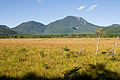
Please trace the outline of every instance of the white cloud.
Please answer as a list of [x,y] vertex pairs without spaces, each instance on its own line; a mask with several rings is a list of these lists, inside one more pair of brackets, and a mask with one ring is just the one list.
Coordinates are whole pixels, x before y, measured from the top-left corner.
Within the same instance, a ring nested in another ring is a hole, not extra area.
[[38,3],[43,3],[45,1],[43,0],[37,0]]
[[89,11],[90,11],[97,7],[99,5],[97,4],[93,4],[95,5],[91,5],[88,10]]
[[79,6],[81,7],[76,9],[79,11],[80,11],[86,7],[84,6]]

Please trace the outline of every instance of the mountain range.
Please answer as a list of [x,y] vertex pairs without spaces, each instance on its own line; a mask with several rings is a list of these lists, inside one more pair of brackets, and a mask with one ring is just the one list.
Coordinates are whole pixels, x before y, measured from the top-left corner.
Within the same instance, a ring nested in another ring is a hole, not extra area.
[[14,31],[7,26],[3,25],[0,25],[0,36],[1,34],[4,35],[12,34],[16,34],[18,33]]
[[72,16],[68,16],[62,19],[58,20],[57,20],[53,22],[48,24],[49,25],[45,25],[41,23],[34,21],[30,21],[22,23],[17,26],[13,28],[10,28],[6,26],[2,25],[0,25],[0,34],[32,34],[36,35],[43,34],[67,34],[82,33],[95,33],[98,28],[103,28],[104,32],[109,33],[120,33],[120,25],[118,24],[114,24],[106,27],[102,27],[91,23],[87,21],[84,18],[80,17]]

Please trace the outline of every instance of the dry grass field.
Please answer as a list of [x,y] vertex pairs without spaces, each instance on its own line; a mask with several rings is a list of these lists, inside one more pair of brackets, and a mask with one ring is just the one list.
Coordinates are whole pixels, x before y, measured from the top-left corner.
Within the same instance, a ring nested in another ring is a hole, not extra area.
[[[10,80],[8,79],[15,80],[27,80],[25,79],[32,80],[40,80],[49,79],[53,80],[60,79],[70,80],[91,79],[102,79],[106,80],[111,79],[120,79],[120,75],[119,77],[120,71],[120,40],[118,40],[117,53],[117,54],[114,58],[111,54],[112,50],[112,45],[115,44],[115,39],[101,39],[100,42],[99,48],[98,55],[94,54],[96,53],[96,46],[97,40],[94,38],[80,38],[82,39],[76,38],[52,38],[48,39],[0,39],[0,80]],[[107,55],[103,54],[107,52]]]

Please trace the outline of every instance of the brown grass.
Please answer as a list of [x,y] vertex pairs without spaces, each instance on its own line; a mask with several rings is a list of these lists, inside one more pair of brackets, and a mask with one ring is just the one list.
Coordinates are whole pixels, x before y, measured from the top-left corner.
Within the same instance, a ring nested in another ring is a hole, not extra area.
[[[95,38],[80,38],[82,39],[76,38],[52,38],[50,39],[0,39],[0,76],[3,75],[14,77],[17,77],[25,75],[28,72],[34,72],[39,75],[42,76],[46,76],[47,78],[60,77],[64,77],[63,72],[74,67],[78,66],[85,67],[82,65],[89,64],[93,64],[102,63],[106,64],[106,68],[116,72],[120,73],[120,63],[119,61],[113,62],[110,60],[111,56],[106,57],[106,56],[101,54],[102,51],[111,51],[112,47],[112,44],[116,41],[113,39],[101,39],[100,42],[99,51],[98,56],[95,55],[96,49],[96,42],[97,42]],[[66,59],[64,57],[64,51],[61,49],[66,46],[71,49],[70,50],[70,51],[79,52],[82,48],[84,49],[86,54],[85,56],[81,56],[74,53],[74,57],[70,52],[67,52],[68,55],[69,53],[71,57]],[[119,59],[120,49],[120,40],[118,41],[117,54],[117,59]],[[43,50],[44,54],[41,54],[41,50]],[[46,57],[44,57],[40,55],[44,55]],[[84,70],[86,68],[82,69]],[[76,54],[76,58],[75,56]]]

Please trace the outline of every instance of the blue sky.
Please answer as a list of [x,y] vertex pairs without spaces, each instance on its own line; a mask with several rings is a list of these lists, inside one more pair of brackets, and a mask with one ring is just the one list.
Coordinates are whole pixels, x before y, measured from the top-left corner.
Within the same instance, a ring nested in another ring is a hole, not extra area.
[[37,21],[42,23],[47,24],[56,20],[61,19],[65,17],[70,15],[75,16],[83,17],[85,19],[89,22],[93,23],[97,25],[103,25],[105,26],[113,24],[120,24],[120,0],[0,0],[0,25],[6,25],[10,27],[14,27],[23,22],[31,21],[32,20]]

